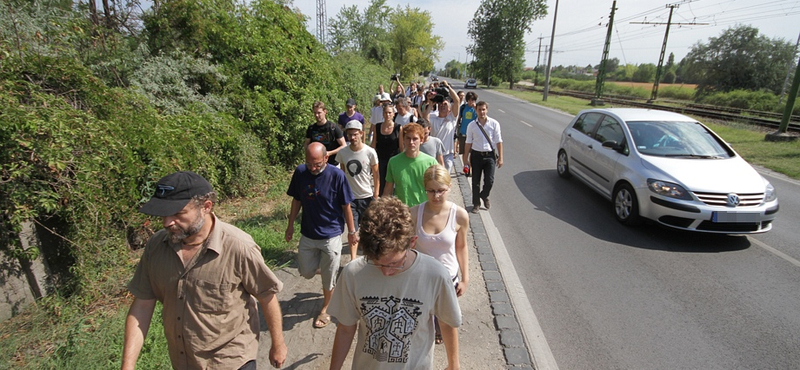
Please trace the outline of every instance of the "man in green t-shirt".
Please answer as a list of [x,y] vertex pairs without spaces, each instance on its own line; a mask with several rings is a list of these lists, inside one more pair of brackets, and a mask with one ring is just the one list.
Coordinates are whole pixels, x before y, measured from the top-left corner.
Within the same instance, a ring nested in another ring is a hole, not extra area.
[[403,127],[404,152],[396,155],[389,160],[387,170],[385,187],[382,194],[384,196],[394,195],[410,207],[420,204],[427,200],[423,179],[424,172],[431,166],[438,163],[435,159],[419,150],[425,130],[418,124],[410,123]]

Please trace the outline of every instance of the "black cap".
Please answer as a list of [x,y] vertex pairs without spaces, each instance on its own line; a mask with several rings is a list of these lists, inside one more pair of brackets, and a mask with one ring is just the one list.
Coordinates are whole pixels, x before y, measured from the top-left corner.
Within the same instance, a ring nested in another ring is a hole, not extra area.
[[356,104],[355,100],[352,98],[348,98],[346,102],[346,106],[355,106]]
[[201,176],[191,171],[181,171],[166,176],[159,180],[156,186],[155,192],[151,199],[140,208],[139,212],[150,215],[164,217],[175,215],[185,207],[194,196],[201,195],[205,195],[213,191],[211,184]]

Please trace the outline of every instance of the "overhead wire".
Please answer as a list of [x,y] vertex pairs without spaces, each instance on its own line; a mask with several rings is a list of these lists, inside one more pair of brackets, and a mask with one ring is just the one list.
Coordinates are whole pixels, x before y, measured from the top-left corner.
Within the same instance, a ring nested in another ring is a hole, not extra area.
[[[735,7],[735,0],[730,0],[698,7],[689,2],[685,13],[677,10],[672,18],[680,21],[672,23],[709,23],[709,25],[677,25],[670,31],[677,33],[695,31],[702,28],[710,28],[762,20],[796,15],[800,14],[800,0],[775,0],[762,3],[756,8],[752,6]],[[657,22],[666,23],[669,11],[667,7],[659,7],[616,19],[614,27],[617,38],[616,43],[621,50],[623,43],[640,40],[646,37],[650,37],[665,33],[662,25],[630,25],[631,21],[646,19],[651,22]],[[565,53],[592,50],[602,50],[602,46],[605,42],[605,33],[599,30],[606,30],[607,24],[607,17],[600,17],[600,24],[585,24],[568,31],[556,34],[556,39],[561,39],[560,45],[569,45],[565,47],[561,47],[559,51]],[[717,9],[724,6],[724,11],[717,11],[711,14],[697,16],[698,12],[709,9]],[[627,50],[661,49],[661,44],[649,47],[633,48]],[[603,19],[606,24],[601,27]],[[692,16],[687,18],[686,13]]]

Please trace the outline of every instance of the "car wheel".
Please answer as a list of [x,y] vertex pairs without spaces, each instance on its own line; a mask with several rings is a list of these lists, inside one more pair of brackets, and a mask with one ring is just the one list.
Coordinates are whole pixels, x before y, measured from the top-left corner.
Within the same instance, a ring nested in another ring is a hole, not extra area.
[[623,183],[616,188],[613,197],[613,203],[615,216],[618,221],[624,225],[633,226],[641,223],[641,219],[639,215],[638,202],[635,192],[629,184]]
[[569,171],[568,157],[566,152],[563,149],[558,152],[557,171],[559,176],[566,179],[571,177],[571,173]]

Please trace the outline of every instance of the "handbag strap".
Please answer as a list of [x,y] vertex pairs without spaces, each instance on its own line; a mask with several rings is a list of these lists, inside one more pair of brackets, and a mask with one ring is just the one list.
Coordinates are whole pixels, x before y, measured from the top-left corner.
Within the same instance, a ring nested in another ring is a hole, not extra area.
[[[487,140],[490,145],[490,147],[492,150],[493,153],[495,150],[491,140],[483,127],[483,124],[482,126],[478,120],[477,123],[477,124],[479,128],[482,132],[484,136]],[[487,123],[489,122],[487,119]]]

